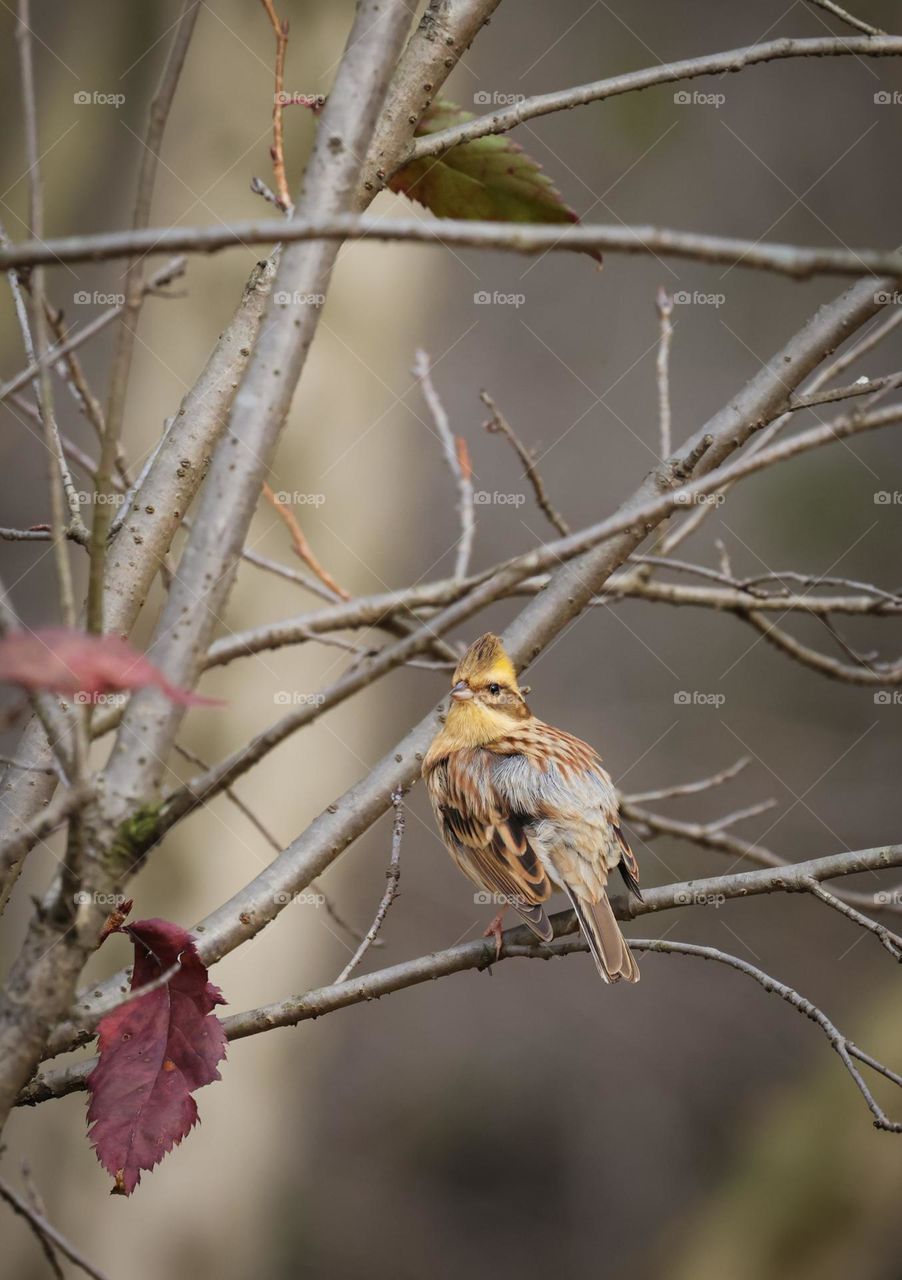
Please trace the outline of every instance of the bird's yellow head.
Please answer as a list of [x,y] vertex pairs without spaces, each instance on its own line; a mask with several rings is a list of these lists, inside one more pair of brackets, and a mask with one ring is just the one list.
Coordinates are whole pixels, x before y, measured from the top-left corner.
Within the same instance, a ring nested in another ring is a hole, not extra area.
[[451,740],[454,747],[485,745],[508,732],[517,724],[531,715],[513,665],[498,637],[489,632],[474,642],[460,660],[452,680],[451,703],[443,736]]

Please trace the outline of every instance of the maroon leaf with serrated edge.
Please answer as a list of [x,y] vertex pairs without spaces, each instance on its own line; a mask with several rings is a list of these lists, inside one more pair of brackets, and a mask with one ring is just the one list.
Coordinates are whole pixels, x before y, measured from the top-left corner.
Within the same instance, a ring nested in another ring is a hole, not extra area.
[[198,1122],[198,1110],[192,1092],[221,1077],[217,1067],[227,1051],[223,1026],[212,1010],[224,1001],[218,988],[212,985],[189,932],[163,919],[148,919],[120,929],[132,939],[136,951],[131,990],[149,985],[178,965],[177,970],[165,984],[111,1011],[98,1025],[99,1063],[86,1079],[91,1098],[88,1114],[89,1138],[102,1165],[115,1180],[114,1191],[128,1196],[138,1184],[142,1171],[150,1171]]
[[98,636],[62,628],[44,628],[33,631],[12,631],[0,640],[0,682],[15,684],[27,689],[82,696],[84,700],[113,691],[135,690],[149,686],[158,688],[172,701],[181,705],[223,705],[219,700],[206,698],[170,683],[159,669],[143,654],[135,650],[123,638],[113,635]]

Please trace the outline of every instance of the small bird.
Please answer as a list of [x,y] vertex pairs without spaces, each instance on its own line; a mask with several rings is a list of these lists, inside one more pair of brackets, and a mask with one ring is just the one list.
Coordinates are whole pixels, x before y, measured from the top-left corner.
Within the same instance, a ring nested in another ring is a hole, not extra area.
[[[490,633],[475,641],[461,658],[453,677],[450,708],[445,723],[426,753],[422,771],[442,836],[459,869],[497,902],[513,907],[539,938],[547,943],[554,935],[543,905],[555,889],[562,889],[569,898],[603,981],[639,981],[639,969],[616,921],[607,896],[608,873],[618,867],[629,890],[641,899],[637,862],[620,828],[616,791],[595,750],[575,737],[541,721],[530,712],[512,663],[498,637]],[[502,909],[485,932],[494,936],[500,956]]]

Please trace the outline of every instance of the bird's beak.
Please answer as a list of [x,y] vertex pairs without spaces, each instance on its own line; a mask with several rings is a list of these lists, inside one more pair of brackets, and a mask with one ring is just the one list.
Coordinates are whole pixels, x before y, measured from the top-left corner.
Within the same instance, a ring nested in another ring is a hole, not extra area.
[[451,698],[456,701],[466,701],[473,698],[473,693],[466,681],[462,680],[456,683],[452,688],[451,693]]

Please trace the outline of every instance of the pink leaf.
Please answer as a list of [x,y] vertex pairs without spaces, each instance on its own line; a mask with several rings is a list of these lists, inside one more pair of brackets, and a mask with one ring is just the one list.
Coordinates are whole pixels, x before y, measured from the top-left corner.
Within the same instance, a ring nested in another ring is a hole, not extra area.
[[0,640],[0,681],[17,685],[30,690],[43,690],[60,694],[77,695],[77,700],[88,701],[112,691],[136,690],[146,687],[157,687],[172,701],[181,705],[223,705],[219,700],[206,698],[170,683],[163,674],[146,656],[135,650],[121,637],[114,635],[97,636],[61,628],[46,628],[33,631],[12,631]]
[[212,985],[189,932],[162,919],[149,919],[121,928],[134,941],[135,961],[131,985],[132,991],[153,982],[178,964],[179,968],[167,983],[110,1012],[98,1025],[100,1060],[86,1080],[92,1098],[88,1109],[89,1138],[103,1167],[115,1178],[115,1191],[129,1196],[139,1182],[142,1171],[151,1170],[197,1124],[198,1112],[192,1092],[221,1077],[216,1065],[226,1056],[226,1039],[222,1024],[212,1010],[224,1001],[218,988]]

